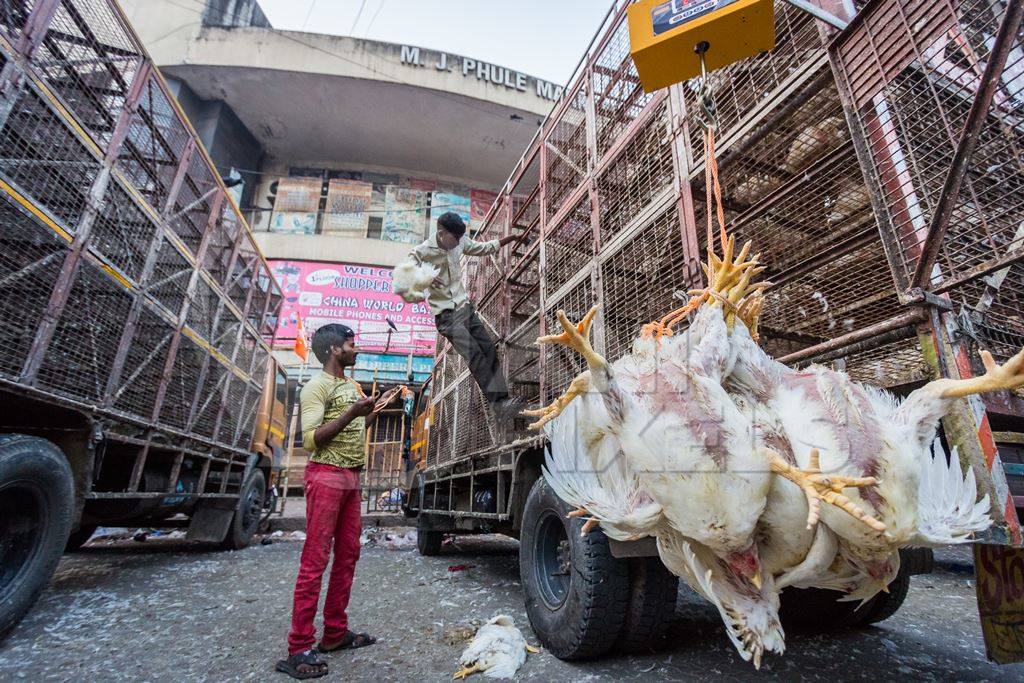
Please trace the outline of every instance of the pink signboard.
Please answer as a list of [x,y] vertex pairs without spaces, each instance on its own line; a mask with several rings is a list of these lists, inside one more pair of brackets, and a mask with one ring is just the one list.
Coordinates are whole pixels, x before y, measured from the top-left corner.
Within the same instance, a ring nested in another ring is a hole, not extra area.
[[392,292],[392,268],[320,262],[270,260],[269,264],[283,291],[284,298],[275,341],[280,346],[290,348],[294,342],[299,314],[309,335],[326,323],[342,323],[357,331],[357,346],[368,351],[383,352],[387,340],[388,318],[399,330],[392,333],[388,353],[430,356],[434,354],[436,334],[434,320],[426,303],[409,304]]

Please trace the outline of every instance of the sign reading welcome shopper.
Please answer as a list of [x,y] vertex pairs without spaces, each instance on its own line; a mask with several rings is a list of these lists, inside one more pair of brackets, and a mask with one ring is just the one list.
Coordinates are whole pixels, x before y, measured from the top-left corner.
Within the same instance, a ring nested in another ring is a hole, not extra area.
[[342,323],[356,331],[358,347],[370,351],[383,351],[387,339],[387,318],[391,319],[399,329],[392,334],[389,353],[433,356],[437,331],[426,303],[409,304],[393,293],[391,268],[322,262],[270,260],[269,264],[284,293],[284,297],[275,342],[290,348],[296,336],[298,316],[302,316],[308,335],[326,323]]

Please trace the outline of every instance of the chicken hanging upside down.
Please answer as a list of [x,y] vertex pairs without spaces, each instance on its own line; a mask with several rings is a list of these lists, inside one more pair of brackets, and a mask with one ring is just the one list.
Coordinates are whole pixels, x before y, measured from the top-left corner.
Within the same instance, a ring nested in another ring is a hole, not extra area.
[[[789,586],[842,590],[847,599],[866,601],[885,588],[899,571],[899,548],[965,542],[990,525],[988,496],[979,501],[972,470],[964,478],[955,449],[948,463],[936,435],[938,422],[954,400],[973,394],[1024,386],[1024,350],[1001,367],[985,352],[986,375],[969,380],[934,380],[900,401],[889,393],[854,382],[843,373],[816,366],[798,372],[772,359],[756,343],[765,284],[752,282],[763,269],[747,244],[736,254],[734,241],[721,231],[722,258],[709,246],[706,288],[694,291],[685,306],[642,328],[629,354],[611,363],[594,350],[588,340],[597,306],[575,325],[559,310],[560,334],[539,338],[538,343],[566,345],[581,354],[589,365],[551,405],[525,413],[539,419],[530,428],[546,430],[551,445],[543,473],[552,490],[576,509],[570,516],[587,517],[584,533],[599,524],[608,536],[622,541],[655,536],[663,563],[718,608],[738,653],[758,666],[765,651],[783,652],[784,636],[778,615],[780,590]],[[686,334],[675,335],[672,328],[694,314]]]

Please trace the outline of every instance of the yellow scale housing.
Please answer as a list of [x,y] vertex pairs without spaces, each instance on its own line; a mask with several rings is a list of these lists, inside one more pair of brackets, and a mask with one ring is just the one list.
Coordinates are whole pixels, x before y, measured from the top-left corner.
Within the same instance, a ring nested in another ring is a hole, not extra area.
[[710,71],[772,49],[775,41],[773,0],[641,0],[628,7],[628,20],[632,55],[644,90],[650,92],[700,75],[701,69],[696,47],[701,41],[710,44],[705,56],[706,69]]

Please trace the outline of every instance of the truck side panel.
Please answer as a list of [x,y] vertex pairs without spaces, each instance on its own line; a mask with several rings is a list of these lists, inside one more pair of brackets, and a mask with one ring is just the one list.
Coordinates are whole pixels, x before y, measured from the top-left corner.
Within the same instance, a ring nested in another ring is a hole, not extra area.
[[121,444],[103,463],[124,473],[121,477],[95,475],[98,486],[88,496],[103,499],[149,491],[146,474],[155,467],[163,473],[158,485],[169,493],[181,490],[184,470],[195,476],[187,488],[196,493],[227,493],[245,469],[270,361],[269,340],[280,303],[281,294],[242,217],[196,135],[114,1],[84,4],[66,0],[36,3],[0,16],[0,283],[5,294],[0,303],[0,385],[5,391],[79,410],[97,420],[103,436]]

